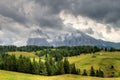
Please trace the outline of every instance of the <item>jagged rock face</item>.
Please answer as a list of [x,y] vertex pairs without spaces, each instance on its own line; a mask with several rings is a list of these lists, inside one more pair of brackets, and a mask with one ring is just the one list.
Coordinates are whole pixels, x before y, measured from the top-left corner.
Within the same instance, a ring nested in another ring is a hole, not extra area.
[[[74,32],[62,35],[52,37],[52,39],[48,38],[52,41],[49,42],[47,38],[29,38],[27,42],[27,45],[31,45],[44,46],[76,46],[89,45],[94,46],[109,47],[115,47],[120,48],[120,43],[106,42],[108,41],[99,40],[89,36],[84,33],[77,31],[75,32]],[[49,37],[48,35],[47,37]]]
[[29,38],[27,42],[28,45],[32,45],[43,46],[50,46],[48,42],[47,43],[46,39],[42,38]]

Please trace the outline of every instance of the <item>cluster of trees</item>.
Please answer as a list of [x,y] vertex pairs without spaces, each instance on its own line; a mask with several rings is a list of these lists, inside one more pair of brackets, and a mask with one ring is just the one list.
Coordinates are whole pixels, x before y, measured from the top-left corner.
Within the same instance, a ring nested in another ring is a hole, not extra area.
[[113,65],[109,66],[111,67],[108,67],[107,75],[105,76],[110,77],[114,77],[115,75],[116,70],[115,69]]
[[54,57],[56,60],[57,61],[61,60],[63,57],[76,56],[82,54],[93,53],[97,52],[101,50],[101,48],[94,46],[79,46],[67,47],[63,46],[65,47],[58,47],[50,49],[46,49],[39,51],[41,52],[36,52],[36,56],[37,55],[40,57],[45,55],[48,54]]
[[86,70],[87,69],[84,69],[82,75],[85,76],[89,76],[87,75],[91,76],[100,77],[104,77],[104,73],[101,69],[97,70],[94,69],[92,65],[91,67],[89,75]]
[[[58,49],[71,50],[73,53],[73,49],[74,51],[78,50],[76,51],[82,53],[87,53],[96,52],[100,50],[100,48],[95,46],[75,46],[71,47],[65,46],[58,47],[54,47],[40,46],[23,46],[19,47],[15,46],[0,46],[0,51],[4,52],[13,51],[23,51],[30,52],[42,50],[47,49]],[[65,56],[68,56],[68,54],[65,54]]]
[[[13,46],[0,46],[0,51],[3,52],[8,52],[19,51],[34,52],[32,51],[36,52],[36,56],[37,55],[40,57],[45,55],[48,54],[55,58],[56,61],[62,60],[64,56],[65,57],[74,56],[79,55],[84,53],[85,54],[89,53],[93,53],[97,52],[101,50],[101,48],[94,46],[74,46],[70,47],[66,46],[57,47],[53,47],[39,46],[23,46],[19,47]],[[39,53],[36,51],[41,51]]]
[[20,58],[16,58],[15,55],[10,55],[2,53],[1,55],[0,53],[0,69],[5,70],[20,72],[33,74],[44,75],[52,76],[53,75],[68,74],[79,74],[80,72],[80,70],[78,69],[76,69],[75,64],[70,64],[68,60],[67,59],[66,57],[63,62],[61,59],[61,61],[57,61],[57,63],[51,56],[47,55],[46,54],[45,62],[41,61],[41,59],[38,60],[40,61],[36,61],[35,58],[31,61],[30,58],[21,56],[18,57]]
[[0,51],[3,52],[16,51],[22,51],[31,52],[40,50],[53,48],[54,47],[41,46],[23,46],[19,47],[12,45],[8,45],[10,46],[0,46]]
[[[15,51],[20,51],[33,52],[34,51],[35,52],[40,50],[49,49],[58,49],[62,50],[60,49],[64,50],[62,49],[67,50],[72,50],[70,52],[74,50],[75,51],[79,53],[92,53],[97,52],[101,50],[108,51],[120,51],[120,49],[116,49],[111,47],[108,48],[102,47],[101,48],[96,46],[62,46],[58,47],[48,46],[23,46],[19,47],[12,45],[8,45],[10,46],[0,46],[0,51],[2,52]],[[63,55],[66,56],[68,56],[68,54]],[[76,54],[78,53],[74,54],[74,55],[78,55]],[[71,56],[70,54],[69,56]]]
[[112,47],[110,48],[103,48],[103,50],[109,52],[120,51],[120,49],[117,49]]
[[[89,75],[86,69],[85,68],[81,74],[80,69],[77,69],[75,65],[76,64],[70,64],[67,58],[63,59],[65,60],[55,61],[54,58],[48,55],[46,55],[44,63],[39,57],[39,61],[36,61],[35,58],[31,61],[30,58],[22,56],[21,54],[18,59],[17,57],[16,59],[15,55],[10,55],[3,53],[1,54],[0,55],[0,69],[4,70],[13,71],[25,73],[27,73],[41,75],[51,76],[54,75],[69,74],[77,74],[81,75],[86,76],[90,75],[88,76],[104,77],[104,74],[102,70],[101,69],[97,70],[95,70],[92,66],[90,72],[89,71]],[[113,67],[112,68],[113,70]]]

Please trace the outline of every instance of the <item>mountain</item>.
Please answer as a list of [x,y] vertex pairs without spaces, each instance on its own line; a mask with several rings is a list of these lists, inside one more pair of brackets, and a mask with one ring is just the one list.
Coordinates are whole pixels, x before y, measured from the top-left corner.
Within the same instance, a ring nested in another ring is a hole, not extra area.
[[29,38],[27,42],[27,45],[31,45],[44,46],[50,46],[50,45],[47,40],[46,42],[46,39],[42,38]]
[[[53,36],[55,37],[51,39],[49,37],[49,40],[46,38],[29,38],[27,42],[27,45],[31,45],[44,46],[80,46],[85,45],[96,46],[105,47],[109,47],[120,48],[120,43],[117,43],[105,41],[98,39],[96,39],[82,32],[78,31],[74,31],[74,32],[61,35],[57,36]],[[50,42],[48,41],[50,40]]]

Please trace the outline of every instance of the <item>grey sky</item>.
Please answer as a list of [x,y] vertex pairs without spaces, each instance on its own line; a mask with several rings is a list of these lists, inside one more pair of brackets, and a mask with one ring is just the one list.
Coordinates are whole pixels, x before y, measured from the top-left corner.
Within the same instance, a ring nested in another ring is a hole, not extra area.
[[[74,16],[74,17],[73,21],[79,17],[80,16],[90,19],[94,21],[96,25],[99,24],[105,25],[106,26],[105,30],[108,35],[104,35],[105,33],[98,32],[94,32],[98,29],[97,27],[95,31],[95,27],[91,27],[94,26],[87,23],[83,26],[88,25],[90,25],[91,26],[86,29],[84,30],[81,29],[81,30],[90,35],[96,38],[97,33],[100,33],[105,37],[104,40],[115,41],[115,42],[119,42],[119,38],[117,38],[114,40],[108,37],[115,34],[118,35],[120,32],[120,0],[0,0],[0,36],[2,40],[6,39],[7,40],[11,38],[12,41],[13,39],[13,43],[16,42],[16,43],[21,41],[25,43],[25,42],[30,35],[34,30],[40,29],[40,30],[45,32],[49,31],[57,33],[58,31],[62,33],[66,32],[66,31],[70,32],[70,27],[71,29],[75,29],[75,27],[73,28],[73,24],[69,25],[67,25],[65,24],[66,18],[64,19],[61,18],[61,13],[64,12],[64,14]],[[104,38],[98,35],[100,37],[97,37],[98,38],[102,39]],[[75,26],[77,27],[82,27],[80,26]],[[89,22],[89,20],[85,21],[88,22]],[[77,22],[76,25],[78,25]],[[103,27],[102,25],[101,28]]]

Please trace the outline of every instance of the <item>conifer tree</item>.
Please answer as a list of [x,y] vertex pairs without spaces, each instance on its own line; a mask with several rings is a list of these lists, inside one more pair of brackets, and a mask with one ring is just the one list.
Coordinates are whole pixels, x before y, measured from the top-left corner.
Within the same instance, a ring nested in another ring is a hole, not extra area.
[[82,74],[83,76],[87,76],[87,72],[86,69],[84,69]]
[[47,75],[47,70],[45,65],[41,60],[39,57],[39,74],[42,75]]
[[104,77],[104,73],[100,68],[99,71],[99,77]]
[[63,61],[58,61],[57,64],[57,70],[56,74],[58,75],[63,74],[65,73],[64,69],[64,65]]
[[71,74],[77,74],[77,70],[75,66],[75,64],[71,64]]
[[91,65],[90,76],[95,76],[95,71],[93,67],[93,65],[92,67]]
[[96,77],[99,77],[99,72],[100,71],[96,70]]
[[39,64],[35,61],[35,57],[33,60],[33,73],[35,74],[39,74]]
[[69,62],[67,58],[65,58],[64,61],[64,69],[66,74],[68,74],[72,71],[70,71],[70,66]]

